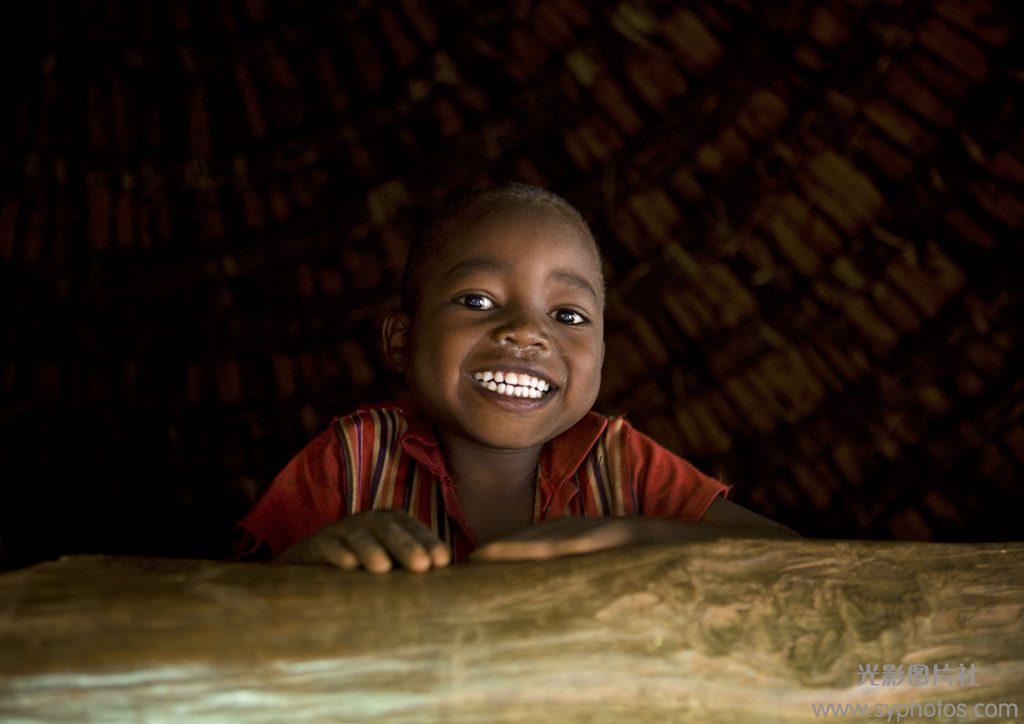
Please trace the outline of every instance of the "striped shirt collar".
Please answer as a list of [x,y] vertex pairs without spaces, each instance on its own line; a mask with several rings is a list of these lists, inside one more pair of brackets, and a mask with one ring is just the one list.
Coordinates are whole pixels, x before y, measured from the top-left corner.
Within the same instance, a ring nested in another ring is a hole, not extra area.
[[[544,445],[541,456],[541,482],[549,496],[556,494],[567,482],[572,489],[576,487],[575,474],[607,427],[608,418],[604,415],[590,411],[567,430]],[[408,423],[400,441],[403,448],[407,453],[430,470],[442,480],[449,479],[442,451],[435,435],[431,422],[414,401],[408,398],[362,405],[361,408],[398,408]],[[574,490],[566,490],[570,496]]]

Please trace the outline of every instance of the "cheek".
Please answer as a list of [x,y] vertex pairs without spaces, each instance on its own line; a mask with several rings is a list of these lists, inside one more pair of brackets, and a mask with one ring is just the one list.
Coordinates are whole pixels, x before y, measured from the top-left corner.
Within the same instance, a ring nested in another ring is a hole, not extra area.
[[450,329],[442,330],[438,328],[425,330],[417,359],[417,373],[421,378],[433,380],[436,385],[443,379],[457,379],[460,375],[466,358],[471,347],[470,341],[466,339],[466,335]]
[[436,345],[432,344],[429,330],[420,330],[420,334],[413,340],[409,350],[411,357],[411,373],[419,383],[434,377],[438,366]]
[[568,345],[565,349],[566,356],[569,361],[569,365],[576,375],[591,377],[599,377],[603,364],[603,350],[602,339],[596,339],[578,340]]

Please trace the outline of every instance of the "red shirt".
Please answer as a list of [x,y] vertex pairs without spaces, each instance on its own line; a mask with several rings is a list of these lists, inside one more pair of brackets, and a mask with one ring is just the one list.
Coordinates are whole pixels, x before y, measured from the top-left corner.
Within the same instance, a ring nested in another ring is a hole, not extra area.
[[[256,505],[239,524],[240,539],[236,548],[235,559],[249,557],[265,544],[274,556],[347,514],[371,509],[402,509],[421,521],[453,549],[453,563],[464,561],[479,542],[463,514],[439,444],[429,420],[410,399],[363,405],[353,415],[333,418],[331,426],[298,453],[278,475]],[[732,487],[706,475],[635,428],[621,416],[607,416],[590,411],[579,422],[543,446],[538,464],[533,523],[568,515],[601,516],[640,515],[698,521],[718,494],[726,495]]]

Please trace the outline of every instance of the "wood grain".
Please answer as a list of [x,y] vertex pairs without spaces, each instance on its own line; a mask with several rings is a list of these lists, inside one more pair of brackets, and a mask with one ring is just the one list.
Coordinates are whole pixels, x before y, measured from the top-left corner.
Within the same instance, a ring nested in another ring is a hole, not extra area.
[[[382,576],[317,567],[129,557],[71,556],[0,576],[0,719],[124,719],[243,718],[253,720],[449,720],[612,721],[624,716],[653,722],[680,715],[689,721],[814,720],[811,703],[1014,702],[1024,706],[1024,543],[948,544],[850,541],[730,539],[679,545],[647,545],[549,561],[462,565],[420,575],[398,570]],[[858,686],[859,664],[976,664],[976,686]]]

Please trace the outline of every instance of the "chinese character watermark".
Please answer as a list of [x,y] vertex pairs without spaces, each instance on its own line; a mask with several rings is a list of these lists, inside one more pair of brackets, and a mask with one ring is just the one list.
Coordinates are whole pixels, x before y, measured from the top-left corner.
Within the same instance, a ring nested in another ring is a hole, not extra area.
[[883,686],[898,686],[905,681],[914,687],[937,686],[941,683],[951,686],[969,687],[978,686],[976,679],[977,673],[976,664],[972,663],[969,667],[960,662],[958,672],[954,671],[948,663],[929,665],[923,664],[910,664],[904,672],[904,665],[887,663],[881,665],[865,663],[858,665],[858,685]]

